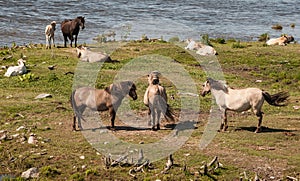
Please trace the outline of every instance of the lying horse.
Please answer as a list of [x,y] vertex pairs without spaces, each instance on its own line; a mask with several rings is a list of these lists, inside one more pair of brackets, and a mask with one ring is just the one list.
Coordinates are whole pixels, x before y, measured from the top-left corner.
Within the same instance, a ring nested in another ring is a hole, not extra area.
[[78,125],[80,125],[81,119],[84,120],[82,116],[83,113],[87,107],[95,111],[100,111],[100,112],[108,110],[111,117],[111,127],[113,130],[115,126],[114,123],[116,113],[124,97],[128,94],[133,100],[137,100],[136,88],[135,84],[131,81],[125,81],[118,83],[112,84],[108,87],[104,89],[97,89],[89,87],[82,87],[77,89],[72,92],[71,99],[71,104],[74,111],[73,124],[73,130],[76,130],[76,118],[78,118]]
[[159,130],[160,128],[160,117],[162,112],[164,116],[167,120],[169,120],[174,121],[175,119],[170,107],[167,103],[167,96],[165,88],[159,85],[159,77],[160,73],[156,72],[153,72],[148,75],[148,81],[149,85],[144,95],[144,103],[148,108],[149,106],[149,110],[148,114],[152,114],[150,116],[149,126],[150,124],[152,126],[152,130]]
[[201,94],[203,97],[210,92],[211,92],[213,96],[216,100],[217,105],[222,113],[222,122],[220,128],[220,130],[226,131],[228,127],[227,122],[227,110],[238,112],[246,111],[252,108],[252,110],[257,117],[259,117],[257,126],[256,133],[261,131],[261,125],[263,116],[263,112],[261,110],[265,99],[270,105],[275,106],[285,106],[284,102],[286,101],[289,96],[287,92],[280,92],[276,94],[272,95],[268,93],[257,88],[235,89],[230,88],[225,84],[219,81],[213,80],[215,79],[208,78],[206,82],[205,82],[203,86],[203,90]]
[[51,24],[47,25],[45,29],[46,44],[46,48],[50,48],[51,50],[51,39],[54,47],[55,47],[54,38],[54,33],[56,29],[56,22],[54,21],[52,21]]
[[77,55],[77,57],[81,59],[81,61],[86,62],[91,62],[89,63],[98,62],[112,62],[111,58],[107,55],[99,52],[94,52],[90,51],[88,47],[85,47],[80,45],[79,47],[76,47]]
[[74,37],[75,35],[75,47],[77,47],[77,38],[80,28],[81,27],[82,27],[82,31],[85,27],[85,21],[84,17],[80,16],[72,20],[71,19],[65,20],[61,23],[61,28],[64,38],[64,47],[66,47],[67,38],[69,38],[71,42],[70,45],[72,48],[72,43],[74,39],[73,35]]
[[273,38],[267,41],[266,44],[269,45],[277,45],[284,46],[288,44],[289,44],[289,43],[294,41],[294,37],[292,36],[288,36],[284,35],[278,38]]
[[188,45],[184,48],[190,50],[196,50],[196,53],[203,56],[212,55],[217,55],[217,53],[215,49],[213,47],[199,43],[195,42],[194,40],[188,39],[187,41]]

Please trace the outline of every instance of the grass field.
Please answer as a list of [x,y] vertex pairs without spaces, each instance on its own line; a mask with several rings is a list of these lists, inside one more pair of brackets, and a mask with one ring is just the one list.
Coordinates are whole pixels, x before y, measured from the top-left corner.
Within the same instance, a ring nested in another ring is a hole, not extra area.
[[[209,66],[209,60],[203,58],[195,59],[194,54],[185,50],[179,46],[166,42],[122,42],[91,45],[93,51],[104,51],[110,54],[113,60],[118,60],[118,63],[105,63],[98,67],[93,65],[80,63],[74,48],[54,48],[47,50],[41,45],[32,45],[28,47],[4,47],[0,49],[0,66],[15,65],[19,58],[26,56],[26,65],[29,72],[22,82],[18,76],[8,78],[4,76],[5,70],[0,73],[0,181],[2,175],[9,179],[21,180],[21,173],[32,167],[37,167],[39,171],[39,180],[134,180],[128,173],[132,166],[120,166],[105,168],[103,159],[104,155],[93,148],[81,131],[72,132],[73,113],[70,103],[70,96],[73,86],[77,86],[75,80],[80,79],[77,72],[88,74],[93,70],[97,71],[96,77],[81,77],[85,85],[93,85],[98,88],[104,88],[113,82],[120,71],[134,60],[147,60],[154,56],[157,60],[170,61],[158,66],[158,70],[166,66],[166,71],[172,72],[173,68],[167,66],[175,64],[187,71],[199,94],[208,74],[202,69],[205,65]],[[257,118],[249,112],[241,113],[228,113],[229,127],[227,132],[217,133],[211,143],[203,150],[199,149],[199,144],[209,117],[212,103],[211,96],[189,98],[201,102],[196,109],[197,119],[193,120],[195,128],[185,143],[173,155],[175,165],[166,173],[160,173],[164,168],[167,158],[151,162],[153,168],[136,173],[136,180],[240,180],[253,180],[256,172],[260,179],[271,180],[286,180],[287,176],[300,179],[300,110],[293,107],[300,106],[300,44],[290,44],[286,46],[266,46],[262,43],[254,42],[228,42],[224,44],[212,43],[218,52],[217,59],[228,85],[236,88],[257,87],[272,93],[283,91],[290,91],[289,106],[277,108],[265,103],[263,107],[264,115],[262,133],[254,134]],[[137,144],[155,143],[173,131],[167,127],[155,132],[148,130],[134,130],[117,118],[117,131],[107,131],[125,142]],[[146,71],[144,76],[136,77],[135,82],[137,86],[138,101],[126,100],[135,114],[147,118],[147,108],[143,104],[143,95],[147,86]],[[166,87],[168,95],[175,98],[169,99],[169,103],[179,117],[182,106],[180,91],[171,80],[166,77],[162,77],[161,84]],[[205,162],[210,162],[216,155],[223,166],[205,175],[202,167]],[[27,140],[31,133],[36,134],[37,144],[28,144]],[[105,124],[109,125],[109,116],[105,111],[100,115]],[[53,98],[35,99],[41,93],[50,93]],[[142,75],[144,69],[135,69],[131,71]],[[53,71],[47,68],[52,65],[56,65]],[[22,125],[23,129],[17,130]],[[175,72],[179,75],[183,72]]]

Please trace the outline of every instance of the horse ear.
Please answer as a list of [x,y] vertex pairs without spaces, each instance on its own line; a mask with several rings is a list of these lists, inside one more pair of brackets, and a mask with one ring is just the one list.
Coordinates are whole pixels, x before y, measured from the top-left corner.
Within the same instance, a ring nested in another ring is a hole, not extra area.
[[112,83],[111,85],[105,88],[105,91],[109,93],[111,93],[113,89],[113,85],[114,86]]

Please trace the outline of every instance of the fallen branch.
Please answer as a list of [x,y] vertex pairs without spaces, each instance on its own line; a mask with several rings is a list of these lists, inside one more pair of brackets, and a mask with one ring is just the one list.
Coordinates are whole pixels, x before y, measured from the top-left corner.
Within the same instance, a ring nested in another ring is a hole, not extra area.
[[172,155],[173,154],[171,154],[168,159],[166,165],[165,169],[160,173],[166,174],[170,169],[173,165],[174,159],[173,161]]
[[288,176],[286,176],[287,180],[292,181],[298,181],[298,179],[294,177]]
[[137,167],[131,168],[129,171],[129,175],[135,178],[136,178],[136,175],[133,174],[141,171],[144,172],[143,168],[149,165],[150,164],[149,160],[146,160],[144,163]]
[[112,162],[110,166],[114,167],[115,166],[119,165],[120,163],[126,159],[127,159],[128,155],[125,155],[121,156],[116,160]]

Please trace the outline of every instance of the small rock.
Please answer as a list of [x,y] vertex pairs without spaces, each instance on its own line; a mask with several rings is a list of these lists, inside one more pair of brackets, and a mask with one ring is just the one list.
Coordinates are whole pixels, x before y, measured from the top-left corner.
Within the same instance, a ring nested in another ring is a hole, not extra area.
[[86,165],[82,165],[82,169],[85,169],[87,166]]
[[26,171],[22,173],[21,177],[24,178],[28,179],[31,178],[37,178],[39,176],[39,172],[37,168],[36,167],[32,167],[34,168],[31,168]]
[[7,98],[5,99],[9,99],[13,97],[12,95],[9,95],[5,97]]
[[85,159],[85,156],[81,156],[78,158],[82,159]]
[[29,138],[28,139],[28,143],[31,144],[36,144],[37,143],[37,139],[36,139],[34,134],[31,134]]
[[12,135],[13,138],[17,138],[19,136],[18,132],[17,134]]
[[39,95],[34,98],[36,99],[48,98],[52,98],[52,95],[51,94],[43,93],[44,94],[39,94]]
[[254,82],[259,83],[263,82],[261,81],[263,80],[257,80]]
[[300,109],[300,106],[294,106],[292,107],[296,110]]
[[7,139],[7,135],[5,134],[3,134],[0,138],[0,140],[6,140]]
[[17,131],[21,131],[19,130],[25,129],[25,126],[20,126],[20,127],[15,130]]

